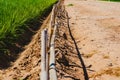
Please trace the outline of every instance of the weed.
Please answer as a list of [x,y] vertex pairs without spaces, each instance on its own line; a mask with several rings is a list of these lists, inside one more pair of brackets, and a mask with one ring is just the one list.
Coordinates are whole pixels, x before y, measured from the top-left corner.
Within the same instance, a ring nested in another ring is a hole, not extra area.
[[110,58],[108,54],[105,55],[104,53],[103,58],[105,59],[109,59]]
[[73,4],[68,4],[68,6],[73,6]]

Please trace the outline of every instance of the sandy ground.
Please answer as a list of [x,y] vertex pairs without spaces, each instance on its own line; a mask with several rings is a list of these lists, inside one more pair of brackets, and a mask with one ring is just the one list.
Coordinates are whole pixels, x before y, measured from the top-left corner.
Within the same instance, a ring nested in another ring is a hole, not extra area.
[[[68,11],[70,18],[70,25],[72,33],[76,41],[78,41],[77,44],[80,49],[79,48],[80,53],[81,51],[82,57],[86,66],[91,65],[90,70],[87,70],[90,80],[120,80],[120,3],[111,2],[97,1],[89,1],[71,0],[65,0],[66,10]],[[68,5],[71,4],[72,4],[72,6]]]
[[[89,77],[89,80],[120,80],[120,3],[111,2],[95,1],[91,0],[87,1],[75,0],[65,0],[65,6],[68,13],[70,22],[70,26],[66,25],[66,20],[67,19],[63,20],[65,26],[62,26],[59,28],[60,34],[56,36],[55,44],[56,48],[56,68],[57,72],[58,80],[88,80]],[[29,45],[26,46],[24,51],[20,54],[17,60],[13,63],[12,62],[12,66],[6,69],[1,69],[0,72],[0,80],[40,80],[40,70],[41,72],[40,65],[41,61],[40,56],[41,58],[40,51],[40,37],[41,31],[43,28],[48,26],[49,18],[49,16],[47,19],[34,36]]]

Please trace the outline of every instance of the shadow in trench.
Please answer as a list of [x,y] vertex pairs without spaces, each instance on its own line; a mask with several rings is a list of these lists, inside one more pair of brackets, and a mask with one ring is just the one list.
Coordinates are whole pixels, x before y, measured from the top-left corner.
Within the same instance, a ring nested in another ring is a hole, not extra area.
[[86,67],[83,60],[78,47],[76,42],[71,32],[69,22],[69,18],[68,13],[66,13],[67,17],[67,24],[69,31],[70,36],[74,43],[77,53],[78,56],[81,63],[83,69],[84,75],[85,80],[89,80],[89,79]]

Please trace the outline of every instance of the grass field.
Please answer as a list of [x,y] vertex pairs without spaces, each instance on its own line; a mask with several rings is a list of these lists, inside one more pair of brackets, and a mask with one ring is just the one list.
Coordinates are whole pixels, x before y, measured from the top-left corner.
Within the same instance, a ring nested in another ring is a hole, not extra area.
[[120,0],[106,0],[104,1],[109,1],[120,2]]
[[6,43],[11,43],[15,40],[14,39],[18,38],[18,37],[24,30],[24,28],[20,26],[23,26],[23,24],[25,28],[26,26],[25,27],[25,22],[26,22],[32,19],[33,19],[38,16],[42,16],[42,15],[46,10],[48,8],[54,3],[58,0],[0,0],[0,52],[1,50],[4,51],[4,47],[8,44]]

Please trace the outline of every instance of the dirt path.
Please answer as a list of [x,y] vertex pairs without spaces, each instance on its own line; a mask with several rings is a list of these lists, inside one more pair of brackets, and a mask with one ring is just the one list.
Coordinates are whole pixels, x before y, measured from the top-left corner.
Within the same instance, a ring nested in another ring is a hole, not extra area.
[[[111,2],[95,1],[89,1],[71,0],[65,0],[65,5],[70,17],[70,27],[73,35],[76,41],[80,51],[83,59],[86,66],[90,66],[89,67],[87,70],[87,72],[90,78],[90,80],[120,80],[120,3]],[[80,74],[75,74],[78,75]]]

